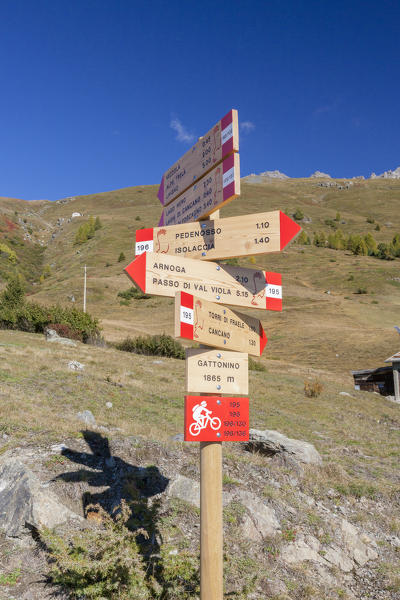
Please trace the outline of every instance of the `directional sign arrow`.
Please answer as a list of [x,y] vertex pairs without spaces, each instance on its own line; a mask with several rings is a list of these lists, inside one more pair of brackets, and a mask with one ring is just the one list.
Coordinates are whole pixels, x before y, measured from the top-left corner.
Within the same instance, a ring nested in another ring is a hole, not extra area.
[[218,304],[204,300],[185,292],[177,292],[175,299],[175,337],[190,339],[207,345],[227,350],[233,350],[250,354],[256,356],[260,356],[267,342],[267,337],[259,320]]
[[195,184],[164,208],[159,224],[159,226],[179,224],[198,220],[206,217],[240,195],[240,164],[239,155],[236,153],[229,156]]
[[301,227],[283,212],[276,211],[212,220],[136,230],[136,256],[147,251],[204,260],[214,260],[235,257],[262,254],[280,251],[300,232]]
[[232,110],[215,125],[187,152],[170,168],[163,175],[158,193],[158,197],[162,205],[168,204],[219,163],[224,158],[230,154],[239,150],[238,118],[237,110]]
[[163,255],[147,252],[139,256],[123,270],[145,293],[173,297],[177,291],[186,291],[194,294],[199,298],[219,303],[271,310],[282,311],[282,293],[281,274],[228,265],[219,265],[215,263],[167,255]]

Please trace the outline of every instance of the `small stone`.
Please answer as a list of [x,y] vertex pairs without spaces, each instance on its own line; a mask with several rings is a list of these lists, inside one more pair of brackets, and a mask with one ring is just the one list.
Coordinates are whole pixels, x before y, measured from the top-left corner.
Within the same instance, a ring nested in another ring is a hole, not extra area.
[[112,402],[108,402],[110,401],[106,402],[105,406],[107,407],[105,408],[111,409],[113,406]]
[[96,425],[96,421],[94,416],[90,410],[85,410],[76,414],[77,418],[84,422],[87,425]]
[[68,362],[68,368],[71,370],[76,371],[80,371],[84,370],[84,365],[81,363],[75,360],[73,360]]
[[338,393],[340,394],[339,395],[343,396],[352,397],[350,396],[352,395],[347,392],[342,391]]

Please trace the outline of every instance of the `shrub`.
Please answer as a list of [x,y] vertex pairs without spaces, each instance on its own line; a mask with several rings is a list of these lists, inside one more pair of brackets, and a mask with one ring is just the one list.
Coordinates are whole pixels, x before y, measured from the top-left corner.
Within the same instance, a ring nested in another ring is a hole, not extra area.
[[310,245],[311,243],[310,237],[308,236],[304,230],[302,230],[297,239],[297,243],[300,245]]
[[316,397],[320,396],[320,395],[323,390],[323,386],[321,382],[318,378],[314,378],[313,380],[307,381],[304,382],[304,390],[305,396],[310,397]]
[[17,256],[15,252],[16,251],[11,250],[5,243],[1,242],[0,243],[0,256],[4,254],[11,263],[15,264],[17,260]]
[[302,210],[297,208],[293,216],[293,218],[297,221],[301,221],[304,217],[304,213],[301,211]]
[[65,539],[48,530],[44,530],[39,535],[46,546],[52,563],[51,575],[54,583],[66,587],[76,598],[113,599],[127,600],[131,598],[138,600],[146,600],[152,597],[146,581],[145,567],[136,538],[138,534],[147,534],[142,530],[130,531],[126,526],[132,513],[124,500],[114,519],[100,507],[95,506],[104,526],[100,529],[86,529]]
[[339,222],[341,218],[340,212],[337,212],[335,217],[335,221]]
[[90,316],[91,315],[75,308],[64,308],[58,305],[48,306],[43,306],[36,303],[25,302],[24,291],[20,280],[17,278],[10,281],[7,287],[3,292],[0,298],[0,328],[7,329],[13,329],[36,333],[43,333],[45,328],[51,325],[67,326],[69,333],[68,337],[72,336],[86,343],[90,336],[95,336],[99,334],[99,324],[97,319]]
[[171,357],[179,359],[185,359],[185,353],[182,344],[170,336],[163,334],[159,335],[149,336],[141,336],[132,339],[128,337],[120,343],[116,344],[116,348],[122,351],[131,352],[139,354]]
[[117,296],[126,300],[137,299],[141,300],[144,299],[149,299],[151,296],[144,293],[139,289],[134,286],[133,286],[124,291],[118,292]]
[[377,250],[376,257],[383,260],[392,260],[393,257],[392,257],[389,246],[385,243],[384,244],[383,242],[378,244]]
[[15,308],[23,305],[25,301],[25,290],[20,277],[17,276],[10,279],[6,287],[2,293],[0,297],[0,307],[3,307],[7,309],[15,309]]
[[65,324],[57,323],[50,323],[46,328],[53,329],[61,337],[63,337],[76,340],[81,341],[82,339],[81,335],[76,331],[72,329],[69,325]]
[[366,218],[366,222],[370,224],[374,224],[375,223],[375,219],[371,216],[369,216]]
[[381,229],[379,224],[376,224],[375,230],[377,231],[381,231],[379,230]]
[[75,244],[83,244],[88,240],[94,237],[96,231],[102,227],[99,217],[94,218],[92,215],[87,222],[80,225],[76,234],[75,239]]
[[324,232],[322,231],[323,232],[318,232],[314,234],[313,243],[315,246],[320,247],[325,247],[326,245],[326,237]]
[[121,262],[126,260],[126,258],[124,252],[121,251],[118,258],[118,262]]
[[364,240],[367,247],[368,255],[373,256],[375,256],[377,251],[377,244],[371,233],[368,233],[368,234],[364,236]]
[[354,248],[353,253],[356,255],[368,255],[368,250],[367,245],[364,240],[360,238],[357,242]]
[[355,293],[356,294],[360,295],[367,294],[368,292],[366,288],[363,288],[359,287]]

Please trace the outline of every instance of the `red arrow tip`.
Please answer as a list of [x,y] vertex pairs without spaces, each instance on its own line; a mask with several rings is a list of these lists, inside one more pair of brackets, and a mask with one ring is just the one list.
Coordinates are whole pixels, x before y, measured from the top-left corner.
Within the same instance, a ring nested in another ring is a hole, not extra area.
[[284,213],[280,210],[280,250],[283,250],[292,239],[301,231],[301,227],[294,221]]
[[140,255],[126,267],[125,267],[124,271],[133,282],[140,287],[140,288],[145,294],[146,290],[146,252]]
[[267,343],[267,337],[261,323],[260,324],[260,357]]

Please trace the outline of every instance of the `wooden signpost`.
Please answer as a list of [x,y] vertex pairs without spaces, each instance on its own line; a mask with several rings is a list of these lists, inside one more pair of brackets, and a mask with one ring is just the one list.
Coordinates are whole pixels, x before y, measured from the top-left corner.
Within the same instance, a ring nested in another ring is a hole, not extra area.
[[159,222],[159,226],[179,224],[202,219],[206,217],[237,197],[240,193],[240,166],[239,155],[235,153],[224,159],[224,161],[213,169],[202,178],[164,208]]
[[171,167],[164,173],[158,193],[158,197],[162,205],[167,205],[195,182],[202,177],[223,159],[230,154],[239,150],[238,117],[237,110],[231,110],[215,125],[184,155]]
[[282,311],[282,290],[281,275],[277,273],[235,266],[219,264],[180,257],[150,253],[146,252],[138,257],[125,268],[125,272],[131,279],[145,293],[173,297],[177,291],[184,291],[194,294],[199,298],[219,303],[254,308],[278,311]]
[[248,356],[246,353],[219,351],[218,350],[186,349],[186,392],[236,394],[248,394]]
[[[203,395],[185,396],[184,441],[200,441],[200,600],[223,600],[222,495],[222,441],[247,441],[249,437],[249,399],[245,397],[224,397],[220,394],[248,394],[248,354],[260,356],[268,340],[259,320],[226,307],[225,304],[268,310],[282,310],[282,283],[280,274],[266,271],[208,262],[213,260],[281,251],[300,231],[299,225],[279,210],[244,216],[219,219],[219,208],[240,194],[240,173],[237,111],[232,110],[221,120],[163,175],[158,196],[164,208],[158,227],[140,230],[136,234],[136,257],[125,269],[126,274],[145,293],[175,297],[175,336],[214,347],[186,350],[186,392]],[[215,219],[206,220],[213,212]]]
[[295,237],[301,230],[300,226],[284,213],[278,210],[269,212],[196,222],[137,230],[135,250],[136,255],[148,252],[173,255],[202,260],[215,260],[235,257],[264,254],[283,250]]
[[244,352],[256,356],[261,355],[267,342],[267,338],[260,321],[255,318],[228,308],[228,307],[204,300],[185,292],[178,292],[175,297],[175,337],[189,339],[207,345],[223,349]]

